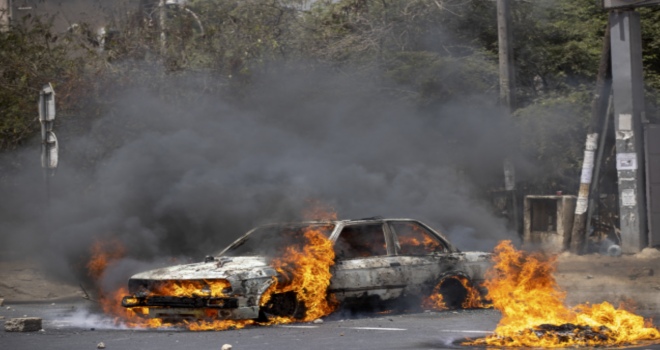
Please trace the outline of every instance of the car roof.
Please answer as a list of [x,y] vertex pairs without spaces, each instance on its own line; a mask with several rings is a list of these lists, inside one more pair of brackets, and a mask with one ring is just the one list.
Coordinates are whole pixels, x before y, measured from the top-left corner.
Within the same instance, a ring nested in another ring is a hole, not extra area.
[[261,225],[259,226],[280,225],[303,225],[326,224],[330,223],[337,224],[342,223],[346,224],[351,223],[367,223],[371,222],[378,223],[385,221],[411,221],[420,222],[419,220],[406,218],[366,218],[364,219],[356,219],[334,220],[316,220],[308,221],[288,222],[272,223]]

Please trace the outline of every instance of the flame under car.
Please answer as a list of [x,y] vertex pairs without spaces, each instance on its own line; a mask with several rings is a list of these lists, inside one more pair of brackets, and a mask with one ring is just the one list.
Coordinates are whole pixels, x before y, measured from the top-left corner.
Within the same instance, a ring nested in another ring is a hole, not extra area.
[[481,286],[485,272],[490,265],[490,254],[481,252],[461,252],[440,234],[420,221],[405,219],[375,219],[357,220],[311,221],[307,222],[263,225],[251,230],[217,255],[207,257],[204,262],[176,266],[139,273],[131,277],[128,284],[130,295],[122,299],[122,305],[133,310],[142,317],[173,320],[190,318],[195,319],[240,320],[256,319],[264,321],[274,317],[289,317],[301,320],[308,306],[293,291],[271,294],[267,302],[262,302],[262,298],[274,283],[285,284],[292,279],[291,272],[281,269],[277,270],[271,266],[274,258],[288,247],[301,243],[302,233],[310,229],[319,231],[333,243],[335,258],[330,270],[331,276],[326,293],[343,305],[355,307],[386,304],[405,299],[421,298],[439,290],[435,286],[442,286],[443,302],[450,307],[462,307],[468,297],[466,287],[472,288],[481,293],[486,292]]

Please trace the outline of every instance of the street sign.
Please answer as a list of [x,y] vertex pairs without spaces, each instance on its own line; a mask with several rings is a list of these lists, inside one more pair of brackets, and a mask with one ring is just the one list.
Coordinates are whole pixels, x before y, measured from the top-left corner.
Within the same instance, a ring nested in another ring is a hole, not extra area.
[[58,164],[58,155],[59,145],[56,137],[53,131],[54,120],[56,116],[55,93],[52,85],[49,83],[43,86],[40,92],[39,101],[39,118],[41,125],[42,144],[41,151],[41,161],[46,179],[47,192],[49,186],[47,178],[54,175]]
[[47,140],[44,144],[43,142],[41,160],[43,169],[56,169],[58,164],[58,153],[59,147],[57,139],[53,131],[47,131]]
[[49,83],[43,86],[40,94],[39,105],[39,120],[42,122],[51,122],[55,119],[56,115],[55,100],[55,93],[52,85]]
[[612,9],[616,9],[633,8],[660,5],[660,0],[600,0],[601,7],[607,10]]

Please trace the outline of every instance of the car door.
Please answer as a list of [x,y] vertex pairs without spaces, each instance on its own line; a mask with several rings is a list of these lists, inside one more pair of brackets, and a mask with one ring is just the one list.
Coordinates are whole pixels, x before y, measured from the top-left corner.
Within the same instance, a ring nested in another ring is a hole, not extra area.
[[384,222],[371,222],[369,223],[349,224],[342,228],[335,242],[336,263],[332,268],[333,279],[332,277],[329,290],[337,300],[347,303],[362,303],[366,301],[375,302],[393,299],[400,296],[405,286],[402,282],[403,278],[403,271],[393,249],[388,229]]
[[418,222],[407,220],[388,221],[388,227],[391,232],[394,245],[404,272],[406,288],[405,295],[422,294],[433,288],[438,281],[440,277],[456,268],[455,264],[460,258],[452,254],[448,245],[437,235]]

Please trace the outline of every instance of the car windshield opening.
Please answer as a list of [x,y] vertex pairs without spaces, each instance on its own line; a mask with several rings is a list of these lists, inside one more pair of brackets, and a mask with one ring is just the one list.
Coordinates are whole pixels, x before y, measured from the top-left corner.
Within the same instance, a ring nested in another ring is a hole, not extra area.
[[335,226],[332,224],[319,224],[315,225],[269,225],[258,228],[245,237],[234,243],[231,248],[224,253],[223,256],[267,256],[272,257],[280,255],[288,246],[305,244],[304,233],[310,230],[317,230],[326,237],[329,237]]

